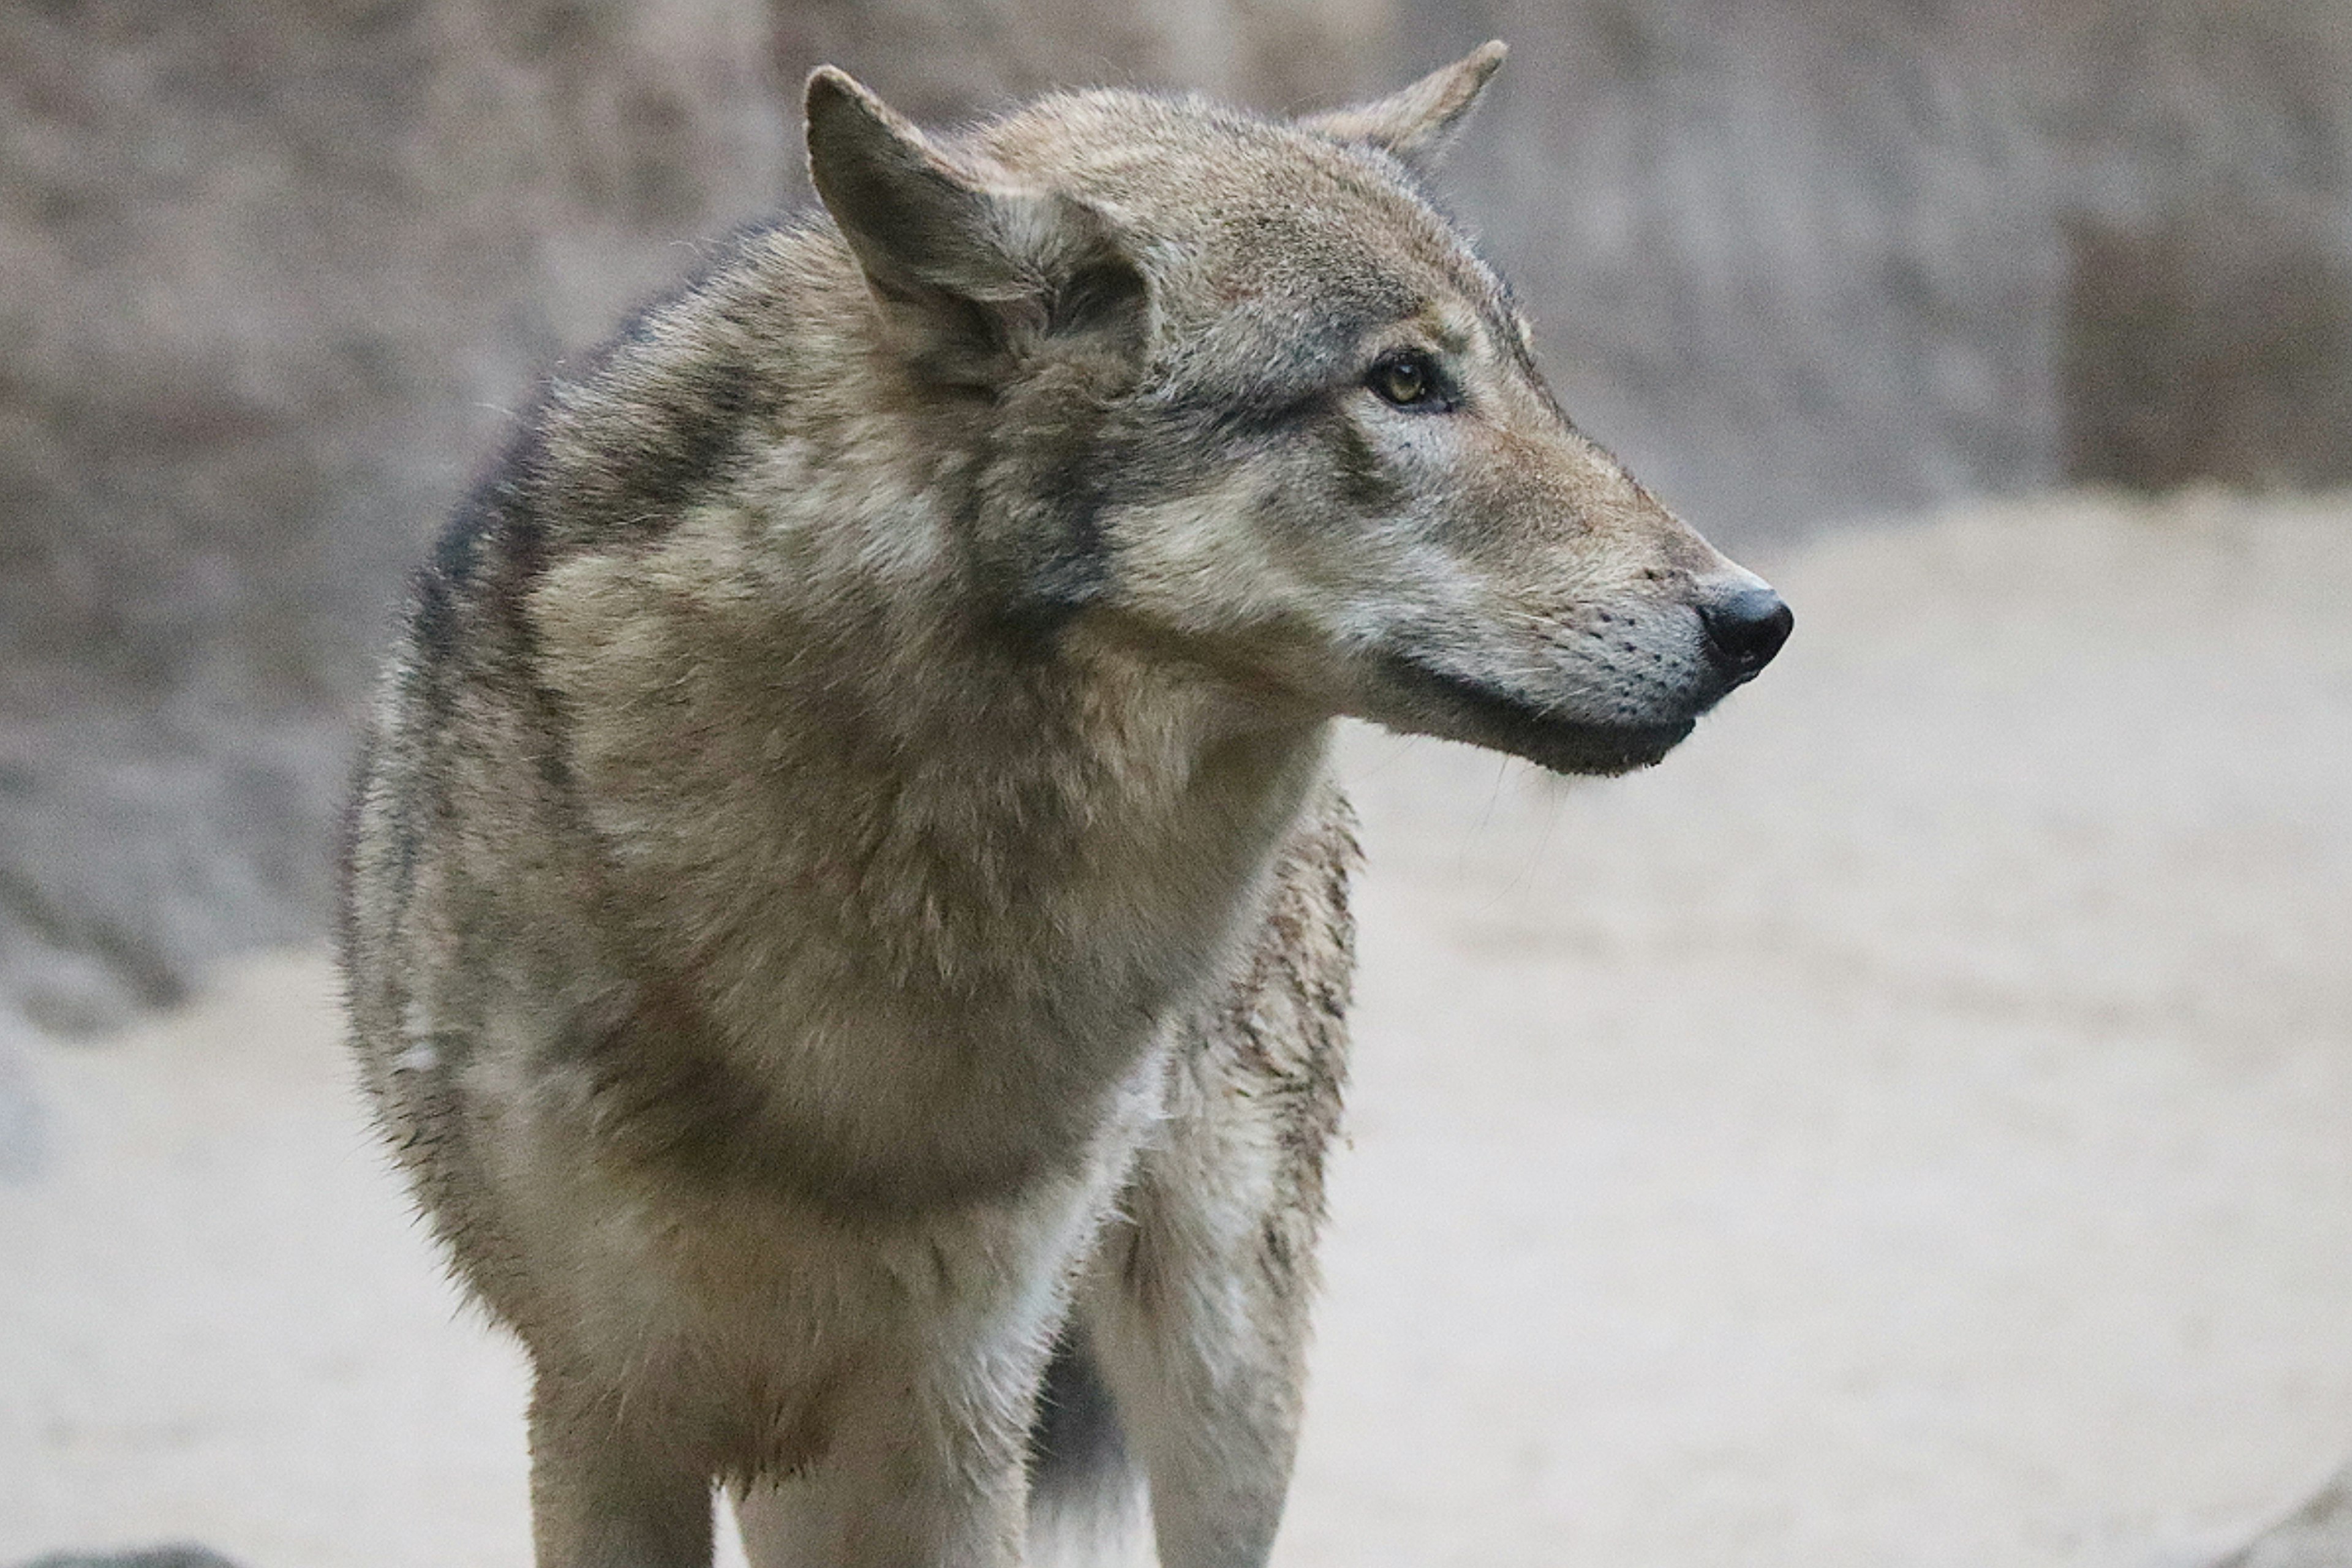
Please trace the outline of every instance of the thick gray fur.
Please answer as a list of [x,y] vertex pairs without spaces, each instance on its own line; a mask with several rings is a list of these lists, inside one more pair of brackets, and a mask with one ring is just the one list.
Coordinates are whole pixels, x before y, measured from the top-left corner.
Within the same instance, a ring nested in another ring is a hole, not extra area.
[[1355,842],[1324,755],[1339,715],[1499,747],[1570,772],[1617,772],[1657,760],[1745,673],[1710,640],[1722,605],[1762,595],[1567,423],[1531,363],[1526,323],[1418,182],[1502,56],[1494,45],[1382,101],[1297,124],[1129,91],[1054,96],[953,138],[922,133],[837,71],[810,80],[811,170],[825,210],[744,237],[722,264],[549,390],[427,569],[383,689],[350,832],[343,944],[358,1053],[382,1122],[466,1284],[530,1350],[536,1551],[542,1568],[688,1568],[708,1562],[712,1484],[733,1489],[755,1563],[1013,1564],[1026,1554],[1031,1509],[1139,1471],[1162,1561],[1178,1568],[1263,1563],[1278,1523],[1295,1444],[1325,1154],[1339,1114]]

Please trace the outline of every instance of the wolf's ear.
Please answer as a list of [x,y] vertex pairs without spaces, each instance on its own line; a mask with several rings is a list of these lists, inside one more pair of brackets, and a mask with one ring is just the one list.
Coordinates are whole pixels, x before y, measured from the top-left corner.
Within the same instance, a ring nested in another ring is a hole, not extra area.
[[1107,333],[1118,348],[1139,345],[1144,317],[1145,283],[1104,214],[1066,195],[1013,188],[940,146],[846,74],[828,66],[813,72],[806,88],[807,140],[813,184],[855,255],[887,319],[919,367],[936,379],[967,385],[1001,381],[1021,356],[1053,338]]
[[1339,142],[1369,144],[1391,153],[1417,171],[1427,172],[1439,160],[1507,52],[1506,44],[1496,39],[1379,100],[1308,116],[1298,121],[1304,128]]

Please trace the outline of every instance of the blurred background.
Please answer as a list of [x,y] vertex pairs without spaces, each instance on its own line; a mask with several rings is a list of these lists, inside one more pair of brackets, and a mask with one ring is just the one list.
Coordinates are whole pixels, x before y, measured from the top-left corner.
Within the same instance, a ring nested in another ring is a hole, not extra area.
[[[1380,1163],[1374,1133],[1444,1089],[1408,1042],[1582,1033],[1614,1041],[1660,985],[1720,1000],[1681,1018],[1717,1043],[1748,1034],[1816,1043],[1785,1066],[1686,1061],[1696,1142],[1734,1162],[1707,1199],[1669,1154],[1645,1176],[1574,1143],[1572,1111],[1525,1131],[1580,1191],[1652,1193],[1664,1206],[1591,1225],[1652,1237],[1694,1202],[1739,1250],[1781,1220],[1748,1212],[1772,1149],[1857,1194],[1886,1174],[1833,1129],[1903,1124],[1940,1095],[1975,1094],[1990,1126],[2058,1137],[2080,1226],[2035,1231],[2013,1144],[1969,1132],[1951,1223],[2017,1341],[2109,1356],[2134,1383],[2126,1320],[2052,1330],[2073,1294],[2062,1268],[2026,1298],[1997,1295],[2036,1246],[2066,1268],[2113,1237],[2101,1217],[2129,1211],[2156,1249],[2099,1265],[2150,1295],[2212,1287],[2158,1334],[2210,1399],[2155,1413],[2117,1403],[2083,1446],[2156,1430],[2226,1458],[2210,1497],[2174,1507],[2179,1465],[2134,1459],[2130,1497],[2069,1510],[2061,1459],[2005,1448],[2026,1415],[1969,1416],[1976,1458],[2040,1499],[2025,1552],[2007,1535],[1886,1555],[1912,1526],[1859,1505],[1847,1534],[1793,1527],[1769,1499],[1779,1402],[1685,1343],[1660,1363],[1715,1367],[1746,1438],[1656,1434],[1645,1486],[1673,1513],[1694,1474],[1714,1477],[1689,1561],[2150,1562],[2281,1508],[2352,1443],[2352,9],[2339,0],[16,0],[0,9],[0,1246],[14,1229],[16,1323],[59,1334],[15,1412],[0,1381],[0,1558],[106,1515],[79,1489],[137,1487],[140,1447],[106,1437],[76,1389],[170,1376],[169,1331],[144,1370],[80,1366],[110,1304],[145,1293],[95,1227],[170,1251],[231,1222],[166,1208],[152,1184],[195,1180],[173,1108],[202,1103],[225,1126],[219,1085],[332,1084],[331,1010],[317,960],[350,742],[405,574],[543,375],[693,265],[703,247],[803,195],[797,84],[819,62],[845,65],[919,121],[963,119],[1060,84],[1192,88],[1275,111],[1330,105],[1411,77],[1494,36],[1514,50],[1444,181],[1449,202],[1521,292],[1543,360],[1578,421],[1734,553],[1772,569],[1797,605],[1786,692],[1757,688],[1675,783],[1566,795],[1485,760],[1355,740],[1378,876],[1426,897],[1369,893],[1368,950],[1489,964],[1480,994],[1561,999],[1544,1017],[1466,1016],[1458,1001],[1373,983],[1358,1281],[1461,1227],[1428,1209],[1432,1166],[1477,1169],[1525,1074],[1464,1140]],[[1544,1426],[1444,1506],[1506,1533],[1452,1541],[1448,1561],[1666,1560]],[[158,1009],[292,996],[320,1058],[251,1057],[262,1025],[210,1022],[159,1034]],[[1878,1420],[1932,1400],[1887,1369],[1835,1360],[1855,1323],[1808,1319],[1835,1395]],[[1554,1366],[1562,1396],[1646,1431],[1622,1365]],[[2217,1366],[2252,1377],[2276,1441],[2230,1436]],[[1393,1363],[1411,1324],[1341,1318],[1331,1353]],[[1402,1393],[1355,1412],[1401,1456],[1435,1416]],[[77,1149],[115,1149],[145,1183],[57,1194]],[[1294,1533],[1314,1560],[1365,1561],[1365,1542],[1318,1513]],[[1891,1427],[1813,1431],[1824,1464],[1866,1466]],[[1737,998],[1799,970],[1814,979],[1780,1014],[1738,1020]],[[2188,1171],[2186,1229],[2146,1215],[2149,1183]],[[1667,1273],[1693,1300],[1737,1268],[1692,1252]],[[1998,1042],[1930,1060],[1919,1042],[2004,1018]],[[1613,1102],[1607,1084],[1529,1068],[1564,1105]],[[79,1105],[150,1130],[121,1146],[74,1131]],[[1747,1133],[1697,1108],[1727,1085],[1763,1119]],[[1482,1344],[1601,1331],[1496,1318]],[[1703,984],[1672,967],[1700,947],[1748,956]],[[2052,1387],[2049,1363],[2002,1363],[2020,1397]],[[1783,1105],[1769,1088],[1813,1072],[1832,1100]],[[520,1461],[502,1429],[480,1450],[498,1488]],[[1452,949],[1407,942],[1412,919],[1450,920]],[[1424,1358],[1430,1387],[1481,1387],[1458,1363]],[[2236,1342],[2229,1312],[2269,1313],[2270,1340]],[[1948,1344],[1958,1315],[1913,1324],[1914,1348]],[[2214,1173],[2225,1145],[2261,1168],[2233,1187]],[[1931,1128],[1880,1151],[1899,1164],[1937,1145]],[[1818,1279],[1819,1258],[1778,1254],[1791,1280]],[[1382,1497],[1431,1484],[1426,1468],[1383,1482]]]
[[387,0],[26,1],[0,11],[0,988],[44,1028],[91,1030],[183,994],[208,954],[317,931],[348,734],[404,576],[540,376],[694,262],[697,245],[802,195],[796,84],[815,62],[842,62],[920,119],[953,121],[1057,83],[1194,87],[1276,110],[1366,95],[1496,36],[1516,48],[1447,186],[1529,305],[1563,401],[1689,518],[1733,550],[1862,517],[2089,479],[2154,489],[2203,478],[2273,486],[2352,479],[2352,30],[2338,1],[1558,0],[1527,5],[1401,0]]

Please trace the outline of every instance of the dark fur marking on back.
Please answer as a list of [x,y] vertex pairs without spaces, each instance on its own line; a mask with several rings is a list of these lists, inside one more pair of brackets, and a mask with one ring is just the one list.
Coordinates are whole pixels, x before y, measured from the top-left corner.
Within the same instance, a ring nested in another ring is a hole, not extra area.
[[1033,634],[1055,631],[1108,591],[1111,580],[1110,557],[1100,521],[1106,491],[1095,454],[1087,451],[1042,475],[1036,497],[1059,525],[1053,546],[1029,564],[1010,617],[1013,626]]
[[713,484],[741,447],[746,418],[761,406],[751,371],[739,362],[722,361],[705,368],[676,389],[676,396],[644,411],[651,417],[632,449],[614,457],[614,524],[633,531],[667,523]]

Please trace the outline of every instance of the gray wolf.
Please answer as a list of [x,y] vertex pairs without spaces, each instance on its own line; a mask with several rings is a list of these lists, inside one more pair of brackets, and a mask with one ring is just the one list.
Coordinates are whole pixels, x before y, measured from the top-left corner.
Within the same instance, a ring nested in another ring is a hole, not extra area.
[[1031,1513],[1139,1475],[1162,1561],[1182,1568],[1265,1560],[1294,1449],[1324,1152],[1339,1116],[1355,847],[1325,747],[1343,714],[1604,774],[1653,763],[1780,646],[1789,612],[1648,496],[1555,405],[1504,287],[1422,194],[1423,173],[1502,57],[1493,45],[1381,101],[1293,122],[1127,91],[1055,95],[956,136],[925,134],[837,70],[809,80],[806,132],[820,212],[744,237],[724,262],[549,390],[425,572],[381,697],[349,832],[343,948],[358,1054],[381,1121],[466,1285],[529,1349],[534,1539],[541,1568],[667,1568],[708,1561],[713,1485],[733,1488],[758,1563],[998,1564],[1023,1561]]

